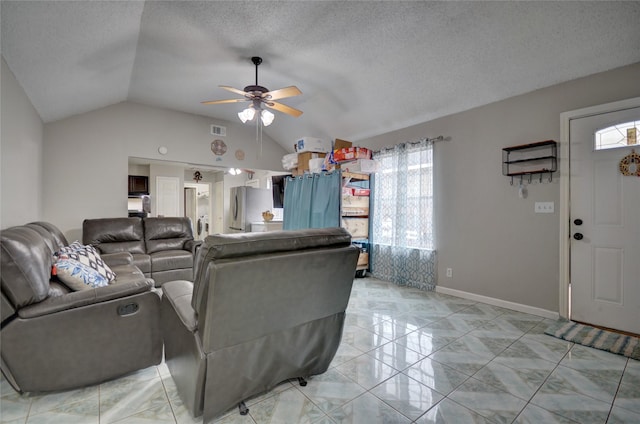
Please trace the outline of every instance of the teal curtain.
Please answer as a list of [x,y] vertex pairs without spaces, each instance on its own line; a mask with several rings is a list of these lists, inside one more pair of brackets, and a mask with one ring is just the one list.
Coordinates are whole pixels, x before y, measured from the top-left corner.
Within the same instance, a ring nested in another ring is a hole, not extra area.
[[433,141],[426,139],[415,142],[402,143],[375,153],[374,157],[379,163],[379,169],[373,181],[372,197],[371,252],[370,263],[371,273],[376,277],[399,285],[415,287],[427,290],[434,290],[436,283],[436,255],[434,239],[433,200]]
[[288,230],[314,228],[340,227],[340,210],[341,178],[339,172],[306,174],[298,177],[287,177],[284,195],[283,230]]

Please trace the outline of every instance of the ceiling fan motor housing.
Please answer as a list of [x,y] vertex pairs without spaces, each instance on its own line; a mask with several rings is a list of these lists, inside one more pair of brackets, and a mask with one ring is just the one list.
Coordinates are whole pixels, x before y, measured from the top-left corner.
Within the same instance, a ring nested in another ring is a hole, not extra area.
[[250,93],[261,95],[270,91],[266,88],[262,86],[256,85],[249,85],[244,88],[244,91]]

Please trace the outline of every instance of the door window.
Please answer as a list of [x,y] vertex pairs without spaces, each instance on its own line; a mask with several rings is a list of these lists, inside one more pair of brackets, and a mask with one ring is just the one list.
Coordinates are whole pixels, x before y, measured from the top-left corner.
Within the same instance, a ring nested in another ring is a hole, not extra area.
[[594,136],[595,146],[595,150],[609,149],[637,145],[640,141],[640,121],[637,120],[618,124],[601,129],[595,132]]

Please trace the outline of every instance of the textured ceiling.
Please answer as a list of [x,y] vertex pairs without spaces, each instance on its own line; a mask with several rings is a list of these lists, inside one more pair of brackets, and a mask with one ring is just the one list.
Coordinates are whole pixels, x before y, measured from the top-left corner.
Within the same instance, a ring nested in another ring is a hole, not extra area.
[[200,101],[235,97],[217,86],[229,85],[240,89],[256,81],[251,56],[262,56],[264,61],[259,70],[259,83],[271,90],[295,84],[304,94],[281,101],[305,112],[297,119],[277,112],[275,122],[264,130],[290,152],[293,141],[301,135],[358,140],[573,79],[640,61],[640,2],[467,2],[245,1],[149,1],[143,2],[105,1],[1,1],[1,54],[46,123],[126,100],[233,121],[245,103],[205,106]]

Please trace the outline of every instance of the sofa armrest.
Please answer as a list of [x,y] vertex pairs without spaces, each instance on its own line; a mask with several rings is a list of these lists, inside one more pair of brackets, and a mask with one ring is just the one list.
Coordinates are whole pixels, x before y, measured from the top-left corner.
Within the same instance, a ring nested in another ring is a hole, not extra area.
[[184,249],[187,250],[191,251],[191,253],[195,256],[197,249],[201,246],[202,242],[202,240],[187,240],[184,245]]
[[140,280],[119,284],[115,284],[103,287],[92,289],[72,292],[62,296],[50,297],[38,303],[21,308],[18,312],[18,316],[22,318],[27,319],[51,314],[66,310],[103,302],[149,291],[156,291],[153,287],[153,283],[147,280]]
[[163,298],[169,302],[182,323],[188,331],[193,332],[197,329],[197,316],[191,304],[191,300],[193,293],[193,283],[188,281],[179,280],[163,283]]
[[100,256],[103,260],[109,267],[113,267],[123,265],[129,265],[133,263],[133,255],[129,252],[118,252],[116,253],[101,254]]

